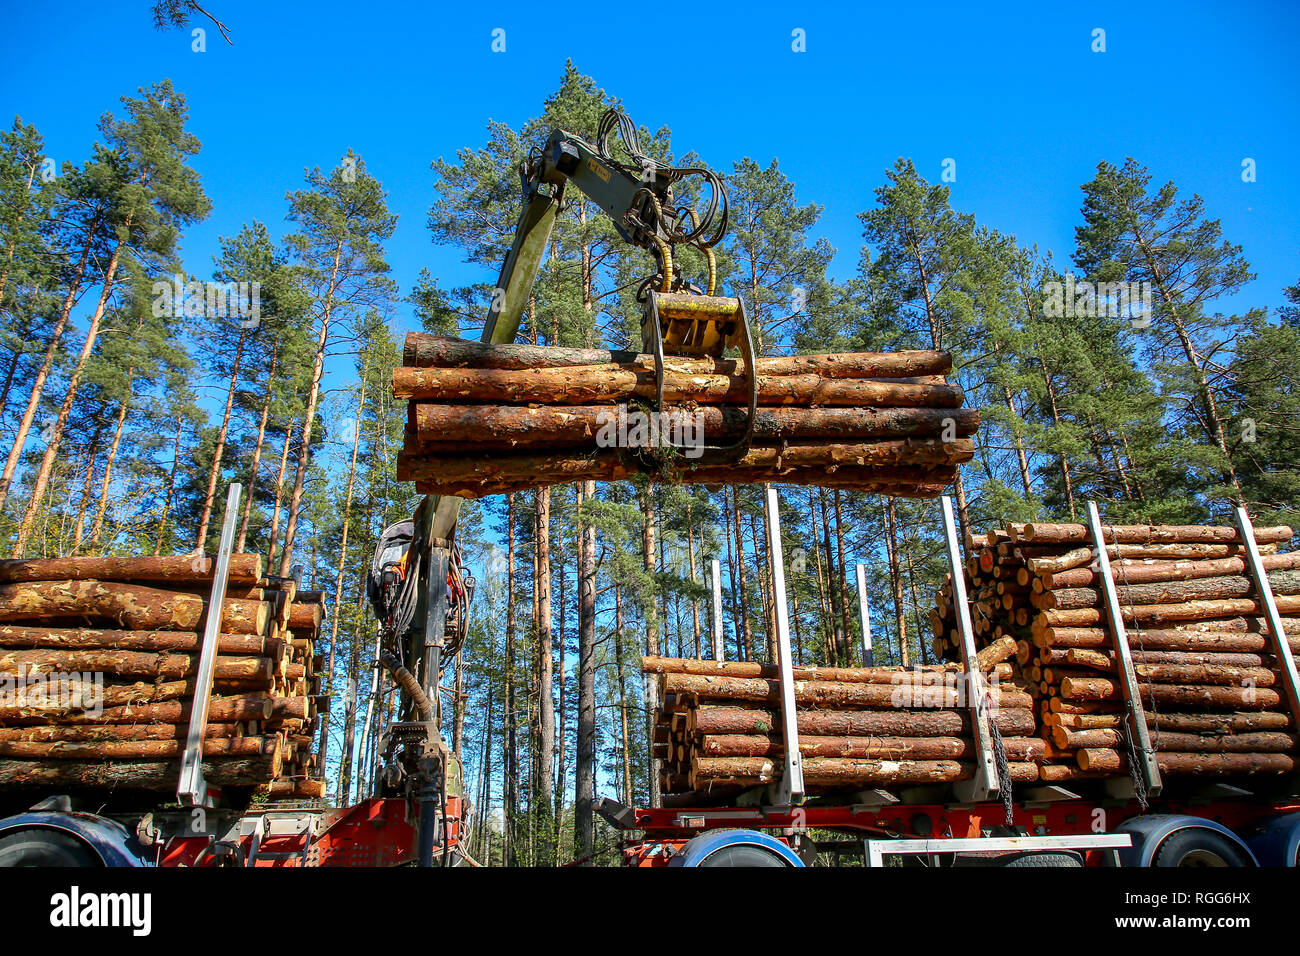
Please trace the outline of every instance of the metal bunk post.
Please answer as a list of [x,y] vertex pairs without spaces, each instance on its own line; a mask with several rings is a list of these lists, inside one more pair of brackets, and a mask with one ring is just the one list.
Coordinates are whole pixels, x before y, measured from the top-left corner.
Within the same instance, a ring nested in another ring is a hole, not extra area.
[[856,581],[857,585],[862,644],[862,667],[873,667],[873,644],[871,631],[865,575],[865,565],[858,563],[856,567]]
[[223,607],[234,536],[235,524],[242,488],[241,483],[233,482],[229,485],[218,554],[215,561],[212,585],[208,605],[185,747],[182,756],[177,795],[181,805],[195,807],[210,806],[211,802],[202,766],[203,742],[207,725]]
[[[1107,616],[1110,621],[1120,687],[1126,706],[1126,717],[1129,734],[1140,764],[1135,770],[1142,782],[1147,794],[1155,795],[1160,792],[1162,781],[1151,742],[1121,611],[1096,503],[1091,500],[1088,504],[1089,523],[1098,567],[1098,577],[1104,594]],[[1118,783],[1122,785],[1122,781],[1108,781],[1108,785]]]
[[996,763],[989,718],[989,703],[984,676],[976,665],[976,652],[965,583],[964,568],[959,548],[951,498],[943,495],[942,507],[947,553],[956,608],[962,660],[965,667],[966,690],[975,750],[975,770],[973,779],[957,783],[954,788],[961,799],[970,802],[986,801],[1000,791],[1001,784]]
[[779,502],[776,490],[768,484],[766,488],[765,508],[768,526],[769,565],[771,570],[771,582],[776,621],[782,731],[784,752],[784,773],[772,789],[774,803],[779,806],[793,806],[801,803],[804,795],[804,785],[796,717],[796,703],[793,676],[793,661],[790,639],[779,510]]
[[720,563],[718,559],[713,559],[711,563],[712,613],[712,641],[713,657],[715,661],[725,661],[725,647],[722,614],[722,604],[720,574]]
[[1259,553],[1252,522],[1244,507],[1236,507],[1235,518],[1246,553],[1247,563],[1263,607],[1263,614],[1268,624],[1268,636],[1281,673],[1283,689],[1293,722],[1300,722],[1300,687],[1295,660],[1283,628],[1269,580]]

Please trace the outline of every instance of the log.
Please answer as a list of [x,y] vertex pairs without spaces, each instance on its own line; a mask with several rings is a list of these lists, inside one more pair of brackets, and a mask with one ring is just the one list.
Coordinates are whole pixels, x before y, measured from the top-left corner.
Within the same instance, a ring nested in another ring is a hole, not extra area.
[[[1252,578],[1240,576],[1227,576],[1157,582],[1117,587],[1116,593],[1121,605],[1147,605],[1168,604],[1245,597],[1256,591]],[[1101,604],[1100,590],[1093,588],[1068,588],[1048,591],[1032,595],[1034,606],[1043,610],[1097,607]],[[1278,570],[1267,573],[1274,595],[1300,595],[1300,571]],[[1117,574],[1117,580],[1122,581],[1122,577]]]
[[[897,785],[953,782],[971,778],[974,764],[964,761],[938,760],[872,760],[837,758],[813,758],[803,761],[804,784],[813,787],[858,787],[870,785]],[[694,758],[691,768],[691,786],[696,789],[718,783],[752,785],[769,784],[779,777],[780,769],[770,758]],[[1030,763],[1012,762],[1009,766],[1011,778],[1016,782],[1027,782],[1037,779],[1037,765]]]
[[[0,738],[0,758],[53,760],[140,759],[176,758],[184,751],[185,741],[176,739],[163,739],[72,741],[68,740],[42,741],[9,740]],[[204,758],[257,756],[272,753],[279,744],[279,737],[245,737],[206,738],[203,742]]]
[[[559,369],[568,367],[615,364],[637,370],[650,371],[654,369],[654,356],[624,351],[537,346],[524,343],[492,344],[419,332],[408,332],[404,342],[403,365],[410,367],[463,367],[506,370]],[[770,376],[814,373],[833,378],[876,377],[906,377],[921,375],[945,374],[951,370],[951,354],[940,351],[909,350],[889,353],[835,353],[788,356],[758,357],[755,364],[758,374]],[[745,363],[739,359],[665,356],[665,366],[686,374],[742,374]]]
[[[1185,663],[1151,663],[1141,662],[1134,665],[1134,671],[1139,680],[1152,683],[1194,684],[1272,687],[1275,681],[1274,671],[1259,667],[1247,667],[1223,664]],[[1073,649],[1068,652],[1069,663],[1105,670],[1114,671],[1113,662],[1107,655]]]
[[[1155,650],[1130,650],[1130,657],[1136,664],[1167,664],[1242,667],[1252,668],[1271,667],[1273,663],[1272,656],[1246,653],[1203,653]],[[1065,655],[1065,663],[1093,668],[1112,673],[1115,669],[1113,651],[1100,651],[1071,648],[1063,651],[1058,650],[1044,651],[1044,655]]]
[[1284,713],[1262,711],[1258,712],[1187,714],[1156,712],[1146,712],[1147,725],[1157,731],[1192,733],[1232,734],[1274,730],[1284,730],[1292,726],[1291,719]]
[[[0,759],[0,786],[25,787],[82,787],[124,789],[174,789],[179,779],[180,761],[120,761],[26,760]],[[255,785],[279,776],[283,758],[278,753],[248,758],[224,758],[205,763],[204,776],[208,783],[226,786]]]
[[[94,580],[30,581],[0,585],[0,621],[17,622],[66,618],[111,620],[129,629],[186,631],[198,629],[204,617],[206,601],[198,596],[136,585]],[[223,602],[221,627],[224,631],[243,634],[264,634],[269,612],[268,603],[227,599]]]
[[[73,557],[38,559],[0,559],[0,584],[38,581],[87,580],[174,582],[212,582],[214,565],[212,557],[177,556],[173,557]],[[254,585],[262,575],[262,555],[238,553],[231,556],[228,574],[229,584]]]
[[[1212,685],[1157,684],[1142,683],[1138,685],[1142,701],[1149,706],[1148,701],[1163,704],[1211,708],[1261,710],[1273,709],[1279,706],[1282,698],[1274,691],[1267,688],[1246,688]],[[1060,695],[1068,701],[1097,701],[1120,700],[1120,694],[1117,683],[1101,676],[1088,678],[1066,678],[1060,682]]]
[[[796,680],[795,685],[796,702],[804,706],[837,709],[849,707],[957,707],[960,695],[952,686],[910,684],[888,685]],[[765,702],[779,700],[779,683],[774,680],[737,678],[680,674],[665,674],[660,677],[664,693],[693,694],[702,699],[748,700]],[[1030,707],[1029,694],[994,686],[990,690],[991,699],[1001,707]]]
[[[726,465],[693,465],[691,458],[684,456],[669,458],[668,465],[704,477],[713,474],[725,478],[725,472],[782,475],[811,470],[837,469],[843,467],[872,468],[876,478],[906,482],[927,480],[929,470],[961,463],[973,457],[973,440],[963,438],[948,442],[937,439],[905,439],[849,444],[811,444],[750,448],[743,457]],[[562,457],[554,452],[442,456],[425,452],[401,454],[398,461],[398,480],[493,484],[525,481],[614,480],[630,478],[645,471],[645,466],[624,449],[608,448]]]
[[[173,740],[186,738],[189,724],[165,723],[120,723],[71,726],[0,727],[0,740],[44,742],[61,741],[91,742],[105,740]],[[240,733],[240,723],[208,723],[205,728],[205,736],[212,738],[237,737]]]
[[299,601],[294,601],[289,608],[287,623],[291,629],[305,629],[318,628],[324,619],[324,607],[318,603],[310,603]]
[[[1218,775],[1260,773],[1286,773],[1294,770],[1296,765],[1294,756],[1282,754],[1242,753],[1222,754],[1156,753],[1155,758],[1161,774],[1180,775]],[[1127,762],[1119,751],[1104,749],[1084,749],[1077,752],[1076,758],[1081,769],[1088,771],[1120,772],[1126,768]]]
[[[173,654],[107,650],[80,650],[72,651],[43,649],[10,651],[0,648],[0,674],[47,675],[53,673],[99,673],[110,675],[175,679],[196,673],[199,665],[199,654]],[[273,673],[273,661],[268,657],[235,657],[218,655],[215,659],[214,677],[218,679],[247,680],[269,683]]]
[[[1121,604],[1121,614],[1126,623],[1157,625],[1174,622],[1262,614],[1262,604],[1254,598],[1232,598],[1228,599],[1194,601],[1172,604],[1142,605]],[[1098,624],[1102,619],[1101,612],[1095,608],[1041,611],[1035,620],[1035,628],[1062,626],[1078,627]],[[1275,603],[1280,614],[1294,614],[1300,611],[1300,595],[1275,595]]]
[[[1241,553],[1243,547],[1238,544],[1176,543],[1172,544],[1132,544],[1106,545],[1107,555],[1113,560],[1152,558],[1168,560],[1182,558],[1221,558]],[[1038,549],[1039,553],[1025,556],[1027,568],[1034,574],[1055,573],[1083,566],[1094,560],[1095,554],[1090,546],[1076,547],[1062,554],[1057,546]],[[1276,545],[1261,545],[1261,553],[1276,549]],[[1021,552],[1028,550],[1021,546]]]
[[265,795],[270,799],[307,799],[314,800],[325,799],[327,792],[327,786],[325,780],[301,779],[278,779],[270,782],[259,788],[258,792]]
[[[1103,537],[1107,544],[1204,543],[1239,543],[1239,533],[1236,528],[1224,526],[1102,526]],[[1010,525],[1013,538],[1035,544],[1084,543],[1091,541],[1091,531],[1086,525],[1029,523],[1022,525]],[[1289,540],[1293,533],[1289,526],[1255,528],[1255,540],[1260,543],[1277,543]]]
[[[45,684],[55,696],[45,703],[35,688],[25,688],[23,704],[12,707],[17,714],[45,714],[49,720],[58,715],[80,713],[88,707],[114,707],[182,700],[194,696],[194,680],[186,679],[177,681],[120,683],[106,683],[101,687],[93,681],[64,681],[61,685]],[[269,697],[273,704],[272,716],[310,718],[313,713],[309,699],[301,696],[280,697],[266,694],[261,682],[222,680],[214,681],[216,695],[226,697]],[[81,693],[84,702],[82,706],[67,706],[66,697]]]
[[[0,720],[19,725],[45,724],[51,722],[76,725],[93,724],[130,724],[155,722],[188,724],[190,705],[189,701],[169,700],[150,704],[132,704],[106,707],[99,713],[63,708],[45,708],[10,706],[0,706]],[[235,697],[213,697],[209,706],[209,720],[217,722],[228,721],[262,721],[272,717],[273,705],[271,698]]]
[[[931,675],[959,675],[961,671],[956,665],[933,667],[922,672],[900,667],[845,668],[833,667],[794,667],[790,673],[795,680],[885,684],[914,683],[932,679]],[[721,661],[650,656],[642,657],[641,669],[643,673],[666,674],[685,674],[726,677],[779,679],[779,667],[773,663]],[[1010,679],[1012,670],[1008,666],[998,675],[1002,679]]]
[[[1126,585],[1232,576],[1243,576],[1249,572],[1245,559],[1239,555],[1217,559],[1168,561],[1151,559],[1134,560],[1124,559],[1112,563],[1115,580],[1122,585]],[[1085,566],[1055,573],[1047,572],[1038,576],[1044,590],[1096,586],[1099,582],[1098,572],[1094,568]],[[1300,568],[1300,552],[1261,556],[1261,562],[1267,571]]]
[[[641,418],[628,416],[645,410],[626,406],[559,405],[523,406],[420,404],[411,404],[409,414],[416,441],[421,448],[478,446],[486,440],[492,443],[489,447],[543,450],[547,448],[597,445],[602,435],[618,431],[620,423],[629,431]],[[764,407],[755,412],[753,439],[757,445],[779,441],[835,440],[860,442],[894,438],[929,436],[950,439],[972,435],[979,422],[976,409],[916,407]],[[738,438],[748,424],[748,409],[724,406],[691,406],[665,405],[665,411],[717,438]]]
[[[1264,634],[1243,632],[1207,632],[1191,630],[1161,629],[1143,629],[1129,634],[1130,648],[1157,651],[1208,652],[1266,652],[1272,649],[1271,639]],[[1079,648],[1092,648],[1109,647],[1111,643],[1109,632],[1100,628],[1059,628],[1051,627],[1043,630],[1034,640],[1038,647]],[[1300,635],[1287,637],[1293,653],[1300,653]]]
[[[1229,753],[1274,752],[1286,752],[1294,749],[1300,740],[1295,734],[1270,732],[1217,735],[1163,731],[1152,733],[1152,745],[1157,752]],[[1121,748],[1125,746],[1125,733],[1119,729],[1072,730],[1058,726],[1052,730],[1053,743],[1058,747],[1073,749],[1102,748]]]
[[[0,627],[0,647],[18,648],[97,649],[109,648],[123,650],[148,651],[198,652],[202,647],[202,634],[192,631],[148,631],[83,628],[45,628],[8,625]],[[246,634],[219,633],[217,650],[219,654],[278,657],[283,651],[283,643],[278,639]]]
[[[730,483],[749,484],[776,481],[785,484],[844,488],[890,496],[917,498],[931,498],[939,496],[956,476],[956,467],[883,466],[863,467],[844,465],[834,467],[738,469],[722,465],[695,467],[678,467],[687,459],[673,459],[666,466],[642,468],[635,473],[653,472],[656,480],[667,483],[720,484]],[[416,480],[416,490],[423,494],[438,494],[474,498],[530,489],[546,483],[562,483],[578,480],[615,480],[605,476],[588,474],[544,475],[522,473],[508,478],[475,479],[463,481]],[[398,457],[399,470],[408,458]]]
[[[454,402],[561,405],[615,404],[635,399],[654,400],[657,394],[654,369],[630,369],[611,364],[554,369],[536,368],[520,370],[395,367],[392,374],[392,392],[396,399]],[[860,378],[829,378],[814,372],[793,375],[758,377],[757,388],[759,405],[958,408],[965,398],[961,386],[948,384],[926,385]],[[732,374],[692,374],[665,368],[662,399],[667,402],[746,405],[749,395],[747,376]]]
[[1017,642],[1013,637],[1005,636],[996,640],[978,652],[976,656],[977,668],[981,673],[987,673],[1000,663],[1017,653]]
[[[878,468],[878,476],[904,480],[923,480],[926,475],[916,471],[966,462],[975,455],[975,442],[966,437],[946,442],[937,437],[842,443],[825,442],[773,447],[753,447],[728,467],[737,473],[770,473],[777,476],[803,471],[832,470],[843,467]],[[425,481],[499,483],[524,480],[530,473],[543,480],[568,480],[574,477],[605,481],[629,478],[646,469],[624,449],[581,450],[569,457],[560,457],[553,448],[549,453],[465,454],[445,457],[427,445],[416,454],[403,454],[398,460],[398,476],[405,481]],[[719,472],[719,466],[694,466],[688,453],[668,460],[671,465],[702,476]]]
[[[871,711],[800,710],[795,716],[799,734],[831,736],[949,736],[970,734],[970,724],[966,713],[953,710]],[[690,730],[703,734],[764,734],[774,732],[779,726],[779,715],[770,710],[729,706],[702,706],[691,711]],[[1030,735],[1036,730],[1033,715],[1028,709],[1001,707],[992,716],[992,720],[1004,737]]]
[[[958,737],[901,737],[893,736],[849,737],[800,735],[799,748],[803,758],[827,758],[832,757],[874,759],[954,759],[974,756],[972,741]],[[749,757],[763,756],[780,757],[785,753],[782,738],[778,735],[740,734],[736,735],[703,735],[694,751],[701,756],[716,757],[738,756]],[[1042,759],[1045,755],[1044,740],[1033,737],[1002,738],[1009,760]]]

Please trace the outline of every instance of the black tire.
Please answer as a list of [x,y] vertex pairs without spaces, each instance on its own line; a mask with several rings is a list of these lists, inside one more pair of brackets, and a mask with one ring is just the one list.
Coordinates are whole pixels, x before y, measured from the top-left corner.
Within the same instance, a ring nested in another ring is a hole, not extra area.
[[1083,868],[1083,862],[1077,854],[1066,852],[1037,852],[1011,855],[1005,862],[999,862],[997,865],[1003,868],[1027,868],[1034,867],[1057,868]]
[[778,855],[762,847],[740,844],[720,848],[700,861],[696,866],[703,867],[789,867],[789,863]]
[[1152,867],[1251,867],[1255,864],[1239,845],[1224,835],[1208,829],[1191,828],[1176,832],[1164,840],[1158,848],[1152,860]]
[[56,830],[34,827],[0,836],[0,868],[25,867],[97,868],[103,865],[96,853],[81,840],[69,834]]

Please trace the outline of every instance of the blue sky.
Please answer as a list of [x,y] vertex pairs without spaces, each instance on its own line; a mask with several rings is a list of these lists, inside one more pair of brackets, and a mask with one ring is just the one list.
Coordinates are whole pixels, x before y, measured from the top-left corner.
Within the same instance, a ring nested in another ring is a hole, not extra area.
[[[65,3],[53,21],[47,4],[8,4],[0,37],[0,108],[36,124],[56,160],[85,158],[99,114],[118,106],[118,97],[167,76],[186,94],[203,151],[196,161],[215,211],[183,239],[187,269],[207,276],[218,239],[254,217],[283,233],[284,192],[299,186],[306,166],[331,166],[351,146],[382,181],[401,220],[389,249],[395,277],[407,291],[425,266],[449,285],[489,277],[460,266],[455,251],[433,247],[423,221],[433,193],[430,160],[482,142],[489,118],[517,124],[534,115],[560,78],[566,56],[622,100],[638,123],[672,127],[677,150],[694,149],[717,167],[749,155],[764,164],[777,156],[804,200],[825,206],[821,231],[839,251],[835,273],[853,272],[861,239],[855,214],[869,205],[887,167],[899,156],[913,157],[923,175],[937,181],[945,158],[956,160],[953,205],[1064,260],[1069,256],[1081,194],[1098,161],[1136,156],[1155,176],[1201,194],[1231,240],[1242,244],[1260,279],[1226,308],[1279,304],[1281,288],[1300,278],[1300,180],[1292,169],[1300,144],[1300,67],[1293,51],[1300,17],[1293,3],[1223,4],[1194,3],[1012,4],[992,13],[949,3],[865,5],[852,10],[777,3],[712,4],[675,22],[658,58],[639,4],[609,5],[569,14],[532,4],[439,5],[322,1],[309,5],[212,0],[209,6],[233,30],[234,47],[209,28],[206,53],[193,53],[188,32],[154,32],[146,0],[109,4]],[[1257,182],[1242,183],[1241,162],[1256,160]],[[506,52],[492,53],[492,30],[505,29]],[[791,51],[794,29],[806,31],[806,53]],[[1106,52],[1091,52],[1096,28],[1105,29]]]
[[[394,277],[407,293],[425,266],[449,286],[495,277],[461,265],[455,250],[433,247],[424,223],[433,188],[430,160],[482,144],[490,118],[516,126],[538,113],[570,57],[647,127],[670,126],[677,152],[693,149],[718,169],[747,156],[765,165],[775,156],[797,187],[798,198],[825,206],[820,232],[839,250],[833,272],[852,274],[862,239],[856,213],[870,206],[886,169],[900,156],[912,157],[923,176],[937,182],[945,159],[956,160],[953,206],[1068,263],[1082,194],[1099,161],[1136,157],[1156,178],[1200,194],[1230,240],[1241,244],[1259,279],[1222,309],[1278,306],[1283,288],[1300,278],[1300,109],[1299,6],[1293,3],[1016,3],[988,12],[982,4],[862,4],[852,9],[773,2],[709,3],[666,22],[661,38],[650,33],[650,7],[637,3],[595,5],[362,3],[319,0],[311,5],[204,0],[234,33],[231,47],[209,28],[206,53],[193,52],[188,31],[155,32],[146,0],[20,4],[6,0],[0,32],[0,120],[18,114],[41,129],[53,159],[79,161],[89,153],[98,117],[137,88],[169,77],[186,96],[203,151],[194,161],[215,208],[207,221],[188,230],[182,243],[187,271],[207,277],[219,239],[255,217],[283,235],[286,191],[300,187],[306,167],[331,167],[352,147],[384,185],[400,223],[388,249]],[[1244,158],[1256,161],[1257,181],[1241,181]],[[794,30],[804,30],[806,53],[791,50]],[[505,53],[491,52],[496,29],[505,30]],[[1096,29],[1105,30],[1105,53],[1092,52]],[[401,309],[397,326],[410,327],[409,309]]]

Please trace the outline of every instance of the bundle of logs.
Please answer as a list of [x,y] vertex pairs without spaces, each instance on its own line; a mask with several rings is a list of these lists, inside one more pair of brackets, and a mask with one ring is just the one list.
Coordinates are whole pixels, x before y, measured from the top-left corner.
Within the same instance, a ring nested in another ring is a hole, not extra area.
[[[1156,763],[1163,775],[1228,775],[1291,772],[1298,762],[1295,726],[1279,687],[1280,676],[1262,606],[1236,528],[1193,526],[1118,526],[1102,528]],[[1103,591],[1089,529],[1079,524],[1012,524],[1006,529],[969,537],[965,579],[976,647],[1014,640],[1016,672],[1036,699],[1041,736],[1048,747],[1041,779],[1060,781],[1129,773],[1125,709]],[[1256,540],[1291,650],[1300,653],[1300,553],[1278,553],[1293,534],[1290,527],[1256,528]],[[937,657],[960,660],[956,612],[949,580],[941,590],[931,620]]]
[[616,481],[649,470],[663,480],[711,484],[778,482],[850,488],[911,497],[934,497],[953,480],[958,465],[972,458],[978,411],[962,407],[963,389],[944,380],[952,359],[944,352],[848,353],[760,358],[756,363],[758,405],[749,450],[733,461],[692,464],[697,448],[732,444],[745,434],[748,394],[744,364],[734,359],[666,358],[662,410],[647,411],[656,398],[654,358],[644,354],[512,344],[492,345],[411,332],[405,342],[404,366],[393,370],[393,396],[409,400],[405,445],[398,462],[398,479],[414,481],[419,492],[475,497],[580,480]]
[[[811,794],[962,781],[972,776],[974,751],[964,670],[956,665],[909,669],[890,667],[850,668],[797,667],[794,671],[797,728],[806,790]],[[660,789],[666,805],[686,805],[705,797],[714,802],[776,781],[784,770],[778,673],[775,664],[644,657],[642,671],[657,676],[660,703],[652,733],[653,756],[660,762]],[[987,677],[996,676],[990,691],[1013,782],[1035,781],[1047,745],[1037,736],[1030,695],[1010,681],[1015,642],[1008,639],[981,652],[978,666]]]
[[[99,789],[173,790],[177,787],[209,607],[214,570],[212,558],[183,557],[85,557],[0,561],[0,784]],[[214,786],[251,787],[268,798],[318,799],[325,794],[313,742],[313,726],[319,682],[315,643],[324,615],[323,593],[298,591],[294,579],[264,575],[259,554],[235,554],[231,559],[226,593],[222,602],[212,693],[203,745],[204,776]]]

